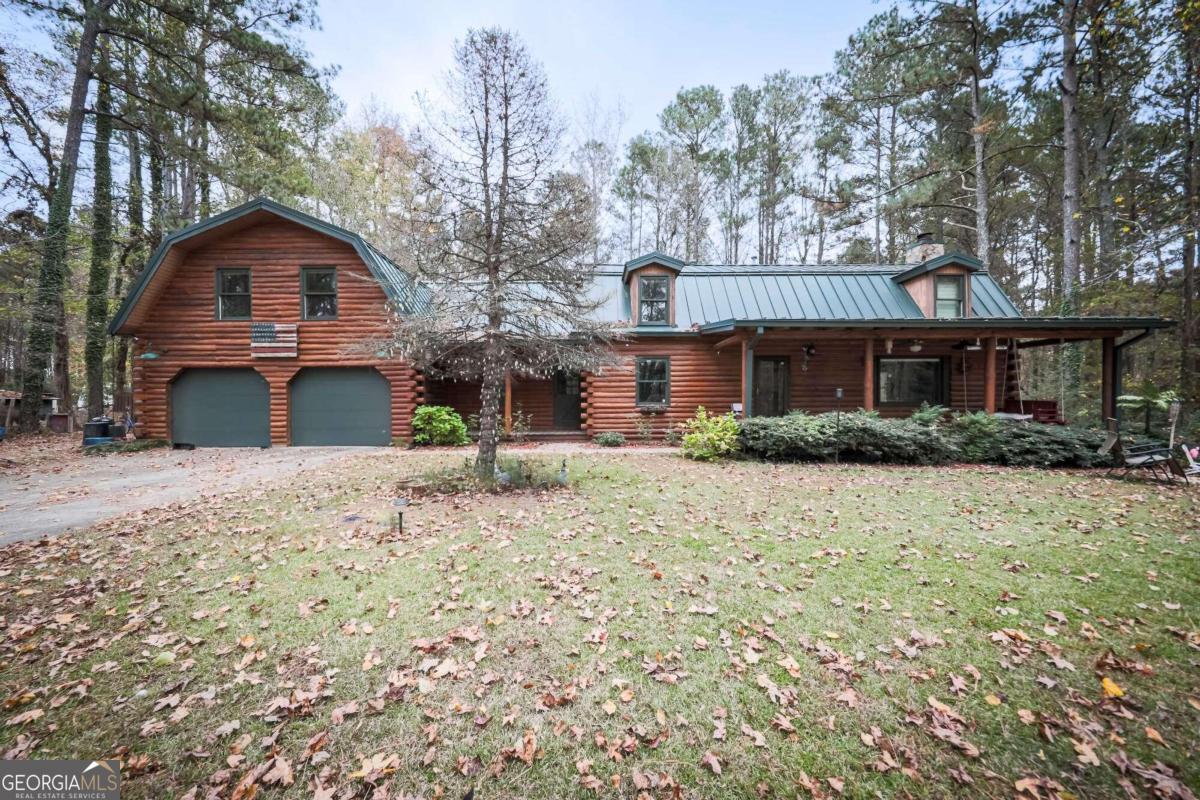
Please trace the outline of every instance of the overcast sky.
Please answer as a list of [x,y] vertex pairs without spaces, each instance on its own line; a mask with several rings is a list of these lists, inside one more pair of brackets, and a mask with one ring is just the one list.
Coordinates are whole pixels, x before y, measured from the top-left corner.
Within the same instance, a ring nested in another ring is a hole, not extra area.
[[757,83],[765,74],[785,68],[797,74],[816,74],[830,70],[834,53],[852,32],[883,7],[870,0],[696,0],[608,0],[548,2],[529,0],[422,0],[418,2],[389,2],[385,0],[320,0],[323,29],[308,36],[315,63],[341,67],[333,85],[352,115],[373,97],[415,123],[420,117],[413,100],[415,93],[436,90],[451,61],[453,44],[470,27],[501,26],[519,32],[536,58],[544,62],[554,96],[568,117],[577,119],[594,95],[605,109],[621,107],[627,120],[621,130],[622,138],[656,126],[658,113],[681,87],[710,83],[725,91],[739,83]]

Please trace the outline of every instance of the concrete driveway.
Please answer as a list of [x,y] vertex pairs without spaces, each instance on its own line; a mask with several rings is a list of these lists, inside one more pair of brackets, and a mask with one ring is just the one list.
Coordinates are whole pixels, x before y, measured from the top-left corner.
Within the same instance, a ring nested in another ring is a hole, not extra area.
[[0,546],[90,526],[105,519],[192,498],[204,493],[216,493],[244,489],[256,484],[269,485],[302,470],[376,450],[372,448],[304,448],[280,447],[263,450],[242,448],[204,449],[192,451],[156,450],[79,459],[53,470],[40,470],[17,477],[0,477]]

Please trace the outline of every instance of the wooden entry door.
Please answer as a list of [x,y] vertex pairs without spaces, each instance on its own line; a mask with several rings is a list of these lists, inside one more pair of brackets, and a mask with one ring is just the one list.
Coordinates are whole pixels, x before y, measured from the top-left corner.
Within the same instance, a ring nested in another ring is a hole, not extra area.
[[557,430],[579,430],[581,426],[581,400],[580,377],[579,373],[556,372],[554,378],[553,427]]
[[752,412],[754,416],[782,416],[788,412],[790,401],[789,357],[755,357],[754,364],[753,395],[753,408]]

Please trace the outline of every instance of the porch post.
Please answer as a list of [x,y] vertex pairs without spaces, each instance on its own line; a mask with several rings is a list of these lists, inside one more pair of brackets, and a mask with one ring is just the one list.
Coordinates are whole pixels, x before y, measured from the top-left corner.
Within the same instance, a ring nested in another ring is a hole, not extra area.
[[752,417],[754,357],[754,347],[755,341],[748,337],[742,341],[742,396],[743,418],[747,419]]
[[984,384],[984,410],[991,415],[996,412],[996,351],[997,340],[995,336],[984,339],[985,355]]
[[874,366],[874,339],[869,337],[865,340],[864,351],[864,373],[863,377],[864,393],[863,409],[867,411],[874,410],[875,405]]
[[511,372],[506,369],[505,376],[505,389],[504,410],[504,430],[506,435],[510,435],[512,431],[512,387]]
[[1102,419],[1116,418],[1116,399],[1117,395],[1116,382],[1116,358],[1115,337],[1105,337],[1102,341]]

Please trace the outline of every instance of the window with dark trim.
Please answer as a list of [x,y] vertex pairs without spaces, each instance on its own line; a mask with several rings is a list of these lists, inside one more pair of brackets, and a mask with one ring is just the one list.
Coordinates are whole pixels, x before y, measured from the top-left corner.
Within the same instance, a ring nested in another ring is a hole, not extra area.
[[639,357],[636,361],[636,405],[641,406],[666,406],[669,402],[670,359],[666,357]]
[[251,320],[251,281],[249,269],[238,268],[236,269],[218,269],[216,273],[216,318],[220,320]]
[[303,319],[308,320],[337,319],[338,314],[337,277],[335,268],[305,268],[301,270]]
[[877,358],[875,369],[876,400],[879,405],[919,406],[923,401],[933,405],[947,403],[947,390],[945,360],[941,358]]
[[648,325],[669,325],[669,299],[670,291],[669,280],[667,276],[656,275],[639,277],[638,293],[639,307],[639,324]]
[[961,275],[945,275],[935,277],[935,317],[940,318],[961,318],[965,316],[965,277]]

